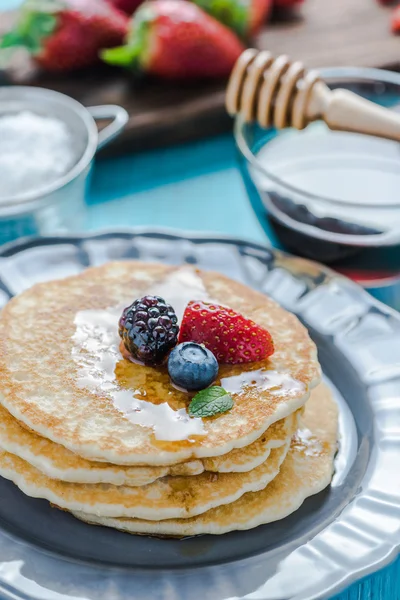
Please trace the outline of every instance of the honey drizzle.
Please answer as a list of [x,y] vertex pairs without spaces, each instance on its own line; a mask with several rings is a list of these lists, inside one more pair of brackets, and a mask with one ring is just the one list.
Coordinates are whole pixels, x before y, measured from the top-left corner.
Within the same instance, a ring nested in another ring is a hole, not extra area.
[[[152,429],[155,439],[167,442],[189,440],[196,436],[204,436],[204,427],[202,419],[189,417],[186,408],[182,407],[182,402],[191,398],[181,391],[179,398],[180,402],[160,401],[160,398],[168,398],[171,384],[165,367],[155,368],[133,363],[123,358],[119,348],[118,321],[124,306],[119,306],[106,309],[79,311],[75,317],[76,330],[73,339],[72,356],[78,367],[77,385],[96,395],[100,394],[111,399],[115,407],[134,424]],[[162,295],[166,301],[172,304],[179,318],[183,315],[185,307],[190,300],[204,299],[207,295],[201,278],[190,268],[176,270],[159,283],[148,290],[148,294]],[[170,404],[181,404],[177,409]]]
[[[78,367],[76,384],[94,395],[109,398],[117,409],[134,424],[152,429],[151,440],[165,450],[175,447],[177,441],[182,446],[188,446],[203,439],[205,434],[203,419],[189,417],[186,409],[192,395],[175,387],[170,380],[166,366],[150,367],[127,359],[121,354],[118,321],[124,306],[118,306],[105,309],[79,311],[75,317],[76,330],[73,337],[72,357]],[[248,397],[251,389],[254,394],[267,389],[270,393],[289,397],[305,390],[304,384],[287,374],[268,369],[269,360],[262,363],[241,365],[220,365],[221,380],[217,382],[238,400],[242,395]],[[151,287],[146,293],[161,296],[173,306],[180,320],[188,301],[193,300],[210,300],[202,280],[190,266],[173,272],[164,279]]]

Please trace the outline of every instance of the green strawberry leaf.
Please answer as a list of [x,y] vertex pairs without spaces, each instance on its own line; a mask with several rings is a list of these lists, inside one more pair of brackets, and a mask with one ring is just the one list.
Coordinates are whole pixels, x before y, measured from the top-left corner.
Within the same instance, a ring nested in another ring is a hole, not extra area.
[[231,397],[222,387],[217,386],[213,386],[202,390],[196,394],[190,403],[188,411],[190,416],[197,417],[209,417],[229,411],[233,406],[233,401]]
[[15,30],[16,31],[11,31],[4,34],[0,40],[0,48],[3,49],[13,48],[14,47],[24,45],[24,41],[20,34]]
[[145,2],[139,8],[134,15],[129,33],[125,45],[101,51],[100,56],[104,62],[113,65],[130,68],[134,70],[145,70],[148,62],[147,52],[150,45],[149,40],[151,26],[155,18],[153,8]]
[[248,29],[250,17],[251,2],[244,0],[193,0],[194,3],[216,19],[237,33],[240,37],[245,38],[248,33]]
[[121,46],[108,49],[106,49],[100,52],[100,55],[103,61],[109,64],[114,65],[125,67],[131,67],[135,61],[137,56],[137,52],[135,47],[128,45]]
[[42,43],[45,38],[52,34],[56,27],[57,23],[57,18],[54,14],[48,13],[34,12],[32,13],[28,13],[18,29],[19,32],[25,41],[25,45],[32,53],[39,52],[42,47]]
[[42,45],[43,39],[49,36],[55,30],[57,23],[57,19],[56,14],[36,12],[26,12],[24,11],[20,20],[15,29],[5,34],[0,41],[0,49],[9,48],[21,46],[26,48],[29,52],[34,53],[40,52]]

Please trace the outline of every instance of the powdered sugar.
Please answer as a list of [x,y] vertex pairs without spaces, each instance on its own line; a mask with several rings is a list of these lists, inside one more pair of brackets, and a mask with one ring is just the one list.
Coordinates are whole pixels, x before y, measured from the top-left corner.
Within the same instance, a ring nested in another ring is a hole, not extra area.
[[64,122],[57,118],[44,116],[28,111],[22,111],[14,114],[6,114],[0,117],[0,201],[8,197],[39,190],[51,183],[63,175],[72,167],[76,160],[76,153],[74,152],[72,135]]

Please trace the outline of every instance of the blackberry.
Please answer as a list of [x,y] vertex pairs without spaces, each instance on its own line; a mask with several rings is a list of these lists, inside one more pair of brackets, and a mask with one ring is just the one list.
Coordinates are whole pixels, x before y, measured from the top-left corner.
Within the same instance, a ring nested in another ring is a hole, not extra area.
[[148,295],[134,301],[131,306],[125,308],[119,322],[119,334],[127,350],[132,356],[147,365],[157,365],[162,363],[171,349],[176,345],[179,331],[179,327],[177,323],[177,317],[173,308],[161,297]]

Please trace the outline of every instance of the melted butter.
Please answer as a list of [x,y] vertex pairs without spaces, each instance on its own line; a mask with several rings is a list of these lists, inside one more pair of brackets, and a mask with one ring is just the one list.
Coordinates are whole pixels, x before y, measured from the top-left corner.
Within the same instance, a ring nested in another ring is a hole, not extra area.
[[173,307],[178,318],[178,322],[182,321],[183,313],[189,301],[210,300],[202,280],[196,273],[194,269],[190,267],[183,267],[162,281],[157,283],[150,287],[147,293],[160,296]]
[[[73,339],[72,355],[77,367],[77,386],[88,390],[93,394],[109,398],[117,409],[134,424],[152,429],[151,441],[166,450],[174,449],[177,444],[187,447],[204,437],[205,431],[202,419],[188,417],[187,406],[191,396],[186,392],[173,386],[165,366],[154,368],[129,360],[121,354],[118,330],[118,321],[124,306],[120,306],[107,309],[79,311],[75,317],[76,330]],[[221,385],[230,393],[238,398],[265,390],[272,394],[292,396],[306,391],[304,384],[294,379],[289,375],[268,369],[269,360],[259,362],[256,370],[254,364],[240,365],[224,365],[220,367]],[[161,281],[151,286],[145,293],[159,295],[173,306],[180,320],[188,302],[192,300],[210,300],[202,281],[193,268],[187,267],[175,271]]]
[[[169,442],[185,440],[190,441],[205,434],[202,418],[190,418],[186,409],[188,394],[173,389],[165,367],[155,368],[135,363],[124,359],[119,349],[118,321],[124,306],[112,308],[99,310],[86,310],[78,312],[75,317],[76,330],[73,339],[72,356],[78,367],[77,385],[93,393],[109,397],[116,408],[124,414],[132,423],[153,429],[154,439]],[[190,300],[206,299],[207,295],[202,281],[191,268],[177,270],[145,293],[160,295],[174,307],[180,320],[185,308]],[[168,397],[168,402],[163,401]]]
[[261,369],[245,371],[237,375],[229,376],[221,378],[221,386],[229,393],[233,395],[241,395],[249,388],[253,387],[260,391],[268,391],[272,394],[288,396],[296,395],[300,392],[305,392],[305,385],[301,382],[291,377],[289,374],[267,369],[259,368]]
[[319,456],[323,451],[323,446],[318,438],[309,430],[310,429],[305,428],[297,430],[297,431],[293,439],[293,446],[298,449],[304,452],[305,456]]

